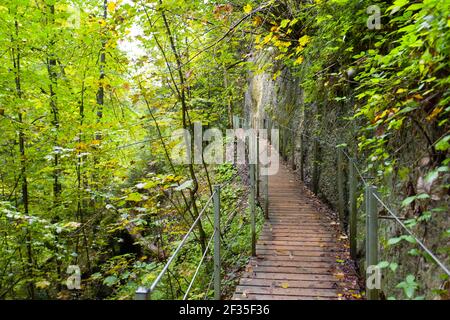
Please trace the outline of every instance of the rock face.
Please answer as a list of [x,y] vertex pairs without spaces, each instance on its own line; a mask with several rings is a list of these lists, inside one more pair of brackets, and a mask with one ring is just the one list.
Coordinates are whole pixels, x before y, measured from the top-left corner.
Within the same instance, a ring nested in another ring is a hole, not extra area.
[[[337,145],[346,144],[346,151],[350,157],[355,158],[354,163],[361,171],[370,161],[357,152],[358,125],[355,120],[349,121],[344,118],[353,115],[353,101],[344,103],[327,99],[327,89],[323,88],[323,96],[320,101],[305,102],[300,85],[301,79],[296,78],[287,68],[277,66],[271,51],[267,50],[262,53],[255,54],[252,59],[255,64],[254,70],[248,74],[248,89],[245,96],[245,116],[253,122],[255,127],[261,127],[264,118],[271,119],[274,128],[280,129],[280,151],[283,156],[296,170],[297,175],[333,210],[338,211],[337,171],[343,169],[344,177],[345,212],[343,224],[344,228],[348,228],[348,170],[349,160],[345,156],[343,168],[337,169]],[[382,269],[382,292],[387,297],[405,298],[402,289],[395,287],[409,274],[414,274],[419,287],[416,296],[423,295],[427,298],[437,298],[434,289],[447,288],[449,284],[441,279],[442,270],[425,257],[415,255],[414,249],[419,247],[406,241],[397,246],[387,246],[387,239],[407,234],[393,219],[379,219],[379,261],[395,262],[399,265],[394,272],[389,268]],[[418,150],[423,150],[427,142],[416,132],[412,132],[407,136],[398,136],[398,145],[402,147],[397,160],[403,165],[397,167],[392,174],[384,178],[383,184],[376,187],[391,190],[387,200],[394,212],[401,212],[401,216],[409,219],[430,208],[417,208],[413,206],[407,210],[400,210],[402,201],[408,194],[408,188],[420,189],[433,187],[423,184],[424,169],[417,165],[418,161]],[[433,251],[448,246],[448,239],[444,231],[449,229],[448,211],[439,215],[433,215],[433,219],[412,228],[413,232]],[[364,275],[365,237],[365,217],[363,197],[364,184],[359,179],[358,186],[358,261],[361,275]],[[448,206],[449,196],[443,193],[429,207]],[[449,266],[448,252],[437,252],[438,257]],[[364,179],[370,182],[376,173],[366,173]],[[404,167],[409,169],[405,177],[398,172]],[[380,207],[378,215],[385,216],[389,214]],[[266,64],[273,64],[268,69]],[[348,97],[352,92],[347,92]]]

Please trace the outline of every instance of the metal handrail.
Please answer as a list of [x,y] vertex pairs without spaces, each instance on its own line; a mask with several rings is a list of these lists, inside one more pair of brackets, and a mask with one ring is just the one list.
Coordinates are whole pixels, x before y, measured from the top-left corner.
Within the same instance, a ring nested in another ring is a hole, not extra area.
[[[193,276],[183,297],[183,301],[187,298],[198,275],[208,252],[209,251],[214,238],[214,273],[213,273],[205,295],[206,295],[210,288],[213,280],[214,280],[214,285],[215,299],[220,299],[220,239],[224,237],[220,231],[220,188],[231,184],[239,174],[238,172],[228,180],[216,186],[214,191],[209,198],[188,231],[179,244],[156,278],[149,287],[141,286],[135,291],[137,300],[148,299],[150,294],[154,291],[164,275],[168,271],[170,266],[175,259],[193,231],[195,227],[203,216],[206,209],[213,199],[215,204],[214,213],[215,220],[213,224],[209,216],[207,216],[208,220],[214,227],[214,231],[207,245],[197,266]],[[231,222],[229,218],[239,208],[235,208],[227,217],[226,225]],[[154,140],[145,140],[134,144],[149,142]],[[119,146],[123,148],[128,146]]]
[[202,265],[208,251],[214,237],[217,231],[215,229],[211,237],[210,238],[205,250],[199,263],[198,264],[195,272],[187,289],[183,298],[183,300],[186,300],[187,297],[190,292],[191,289]]
[[161,271],[150,287],[150,288],[140,286],[136,292],[140,294],[147,294],[153,292],[156,287],[160,281],[179,252],[186,242],[189,236],[193,231],[195,227],[200,220],[203,215],[216,192],[215,190],[208,200],[205,205],[188,231],[185,235],[180,243]]
[[[413,237],[423,250],[430,255],[430,256],[445,273],[450,276],[450,272],[448,268],[444,264],[443,262],[439,260],[433,252],[424,245],[422,241],[421,241],[412,233],[395,213],[374,193],[372,194],[378,202],[383,206],[394,219],[409,235]],[[345,150],[341,149],[343,153],[349,160],[351,162],[363,184],[367,188],[368,184],[362,174],[356,163],[355,159],[350,156]],[[316,137],[312,137],[304,133],[301,133],[304,135],[335,148],[338,148],[338,146],[322,140]],[[282,125],[278,123],[278,125],[292,131],[293,132],[297,132],[294,130],[286,126]]]
[[409,230],[400,219],[375,193],[373,195],[377,200],[399,224],[403,227],[409,235],[413,237],[418,244],[422,247],[424,251],[428,253],[433,260],[446,272],[446,274],[450,276],[450,272],[448,268],[435,256],[433,252],[432,252]]

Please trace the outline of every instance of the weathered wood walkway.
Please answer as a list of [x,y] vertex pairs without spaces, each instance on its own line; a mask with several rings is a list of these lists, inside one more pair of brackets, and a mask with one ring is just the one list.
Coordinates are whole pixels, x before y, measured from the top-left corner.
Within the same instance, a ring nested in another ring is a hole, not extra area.
[[354,272],[348,268],[348,262],[349,253],[345,237],[340,233],[336,223],[316,207],[317,199],[312,197],[305,188],[285,166],[280,164],[279,174],[269,177],[269,219],[265,223],[257,244],[257,256],[251,258],[250,262],[242,276],[233,298],[240,300],[250,300],[271,299],[275,300],[334,299],[341,299],[357,297],[356,282]]

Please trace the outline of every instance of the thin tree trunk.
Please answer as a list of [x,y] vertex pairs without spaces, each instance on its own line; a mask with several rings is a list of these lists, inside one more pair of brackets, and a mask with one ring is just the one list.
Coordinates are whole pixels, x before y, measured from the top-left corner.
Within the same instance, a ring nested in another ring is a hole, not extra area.
[[[181,58],[176,47],[174,39],[166,16],[164,10],[161,13],[166,31],[169,38],[170,46],[175,57],[180,85],[178,89],[177,89],[179,101],[181,102],[182,108],[182,123],[185,130],[187,129],[192,131],[191,128],[188,124],[187,115],[188,109],[186,97],[186,88],[185,81],[182,69],[182,63]],[[188,166],[191,178],[193,182],[193,187],[190,191],[190,196],[195,216],[199,215],[198,208],[196,202],[196,194],[198,190],[198,181],[195,172],[193,162],[194,150],[194,146],[191,142],[190,158],[191,156]],[[200,240],[203,252],[206,248],[206,235],[200,220],[198,224]],[[162,0],[159,0],[160,4],[162,5]],[[175,82],[173,85],[177,87]]]
[[[22,182],[22,199],[25,215],[29,215],[29,198],[27,174],[26,165],[27,167],[26,158],[25,135],[23,127],[23,115],[21,110],[18,111],[18,122],[20,123],[18,135],[19,137],[19,142],[20,162]],[[12,38],[12,48],[13,64],[15,72],[15,80],[16,92],[18,99],[22,99],[21,78],[21,64],[20,66],[21,59],[20,50],[18,44],[14,45],[15,40],[19,38],[19,24],[17,20],[15,20],[15,35],[16,39]],[[26,269],[29,279],[27,286],[28,293],[31,299],[35,299],[35,292],[33,278],[33,262],[32,239],[31,229],[27,228],[26,233],[27,265]]]
[[[49,42],[49,51],[47,57],[47,69],[50,82],[49,86],[50,104],[50,111],[53,116],[52,123],[54,130],[54,138],[53,143],[55,148],[58,147],[59,114],[57,103],[57,97],[55,91],[57,84],[56,59],[54,51],[55,40],[52,37]],[[61,185],[59,181],[59,157],[58,150],[54,149],[53,166],[53,208],[54,210],[59,206],[61,190]],[[48,25],[53,26],[54,22],[55,9],[54,5],[48,5],[49,14],[49,18],[47,22]],[[61,262],[56,258],[56,267],[58,276],[61,276]],[[61,285],[59,281],[57,290],[61,291]],[[57,222],[59,219],[57,215],[55,215]],[[58,253],[58,248],[56,245],[55,249]],[[58,241],[58,234],[55,239]]]
[[[98,90],[96,95],[97,109],[97,122],[100,122],[103,117],[104,99],[104,88],[105,70],[106,58],[105,49],[106,45],[105,28],[102,32],[102,40],[99,65],[100,63],[100,68],[99,85]],[[107,16],[107,9],[108,1],[104,0],[103,5],[103,18],[106,22]],[[100,133],[97,133],[96,140],[101,140],[102,138]]]

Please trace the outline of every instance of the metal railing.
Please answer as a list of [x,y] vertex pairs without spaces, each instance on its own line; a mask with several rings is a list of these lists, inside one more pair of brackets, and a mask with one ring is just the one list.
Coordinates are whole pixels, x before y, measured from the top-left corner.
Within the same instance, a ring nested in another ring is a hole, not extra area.
[[[225,253],[230,250],[230,246],[223,242],[223,236],[222,231],[228,231],[236,212],[240,208],[238,203],[235,210],[231,211],[226,218],[225,228],[221,231],[221,204],[220,197],[221,189],[227,184],[215,185],[213,193],[209,198],[183,238],[163,267],[156,278],[149,287],[141,286],[135,291],[135,300],[148,300],[152,298],[152,294],[155,290],[184,246],[202,218],[205,214],[210,222],[207,210],[210,204],[213,203],[214,218],[213,227],[213,232],[203,252],[200,260],[198,264],[183,296],[183,300],[188,299],[189,294],[211,247],[212,244],[214,248],[213,260],[214,270],[204,296],[206,298],[212,284],[214,289],[214,300],[220,300],[221,296],[221,279],[222,259],[221,248],[224,243],[227,246]],[[252,256],[256,256],[256,209],[257,191],[260,181],[259,177],[260,167],[247,160],[244,164],[248,164],[249,168],[250,193],[248,200],[250,209],[251,239],[251,248]],[[234,116],[233,128],[248,128],[248,122],[242,123]],[[268,209],[268,182],[265,185],[265,204]],[[245,159],[249,159],[249,150],[247,141],[246,140]],[[257,135],[256,145],[259,146],[259,135]],[[259,150],[257,150],[257,163],[259,163]],[[269,216],[266,208],[265,217]],[[231,180],[233,182],[234,176]]]
[[[402,220],[381,198],[377,191],[377,187],[367,182],[358,166],[356,159],[352,158],[344,149],[341,144],[334,144],[314,137],[277,123],[276,125],[292,132],[300,135],[301,142],[300,159],[301,157],[300,172],[301,179],[304,180],[304,167],[303,160],[304,150],[303,148],[305,136],[313,141],[314,165],[312,177],[313,192],[318,195],[318,190],[317,147],[318,144],[323,144],[337,150],[337,176],[338,198],[338,210],[341,221],[343,221],[346,208],[345,198],[344,173],[345,164],[343,160],[344,155],[348,160],[348,189],[349,235],[350,249],[351,257],[356,261],[357,245],[357,178],[359,178],[363,185],[365,190],[366,232],[366,247],[365,258],[367,266],[375,266],[379,263],[378,258],[378,221],[387,217],[378,216],[378,205],[384,207],[394,221],[400,225],[446,274],[450,276],[450,270],[401,220]],[[370,300],[375,300],[379,299],[379,289],[366,288],[366,298]],[[292,165],[295,166],[294,159],[295,146],[293,145],[291,149],[292,153]],[[282,144],[287,142],[287,136],[282,137]],[[282,145],[281,152],[285,151]]]

